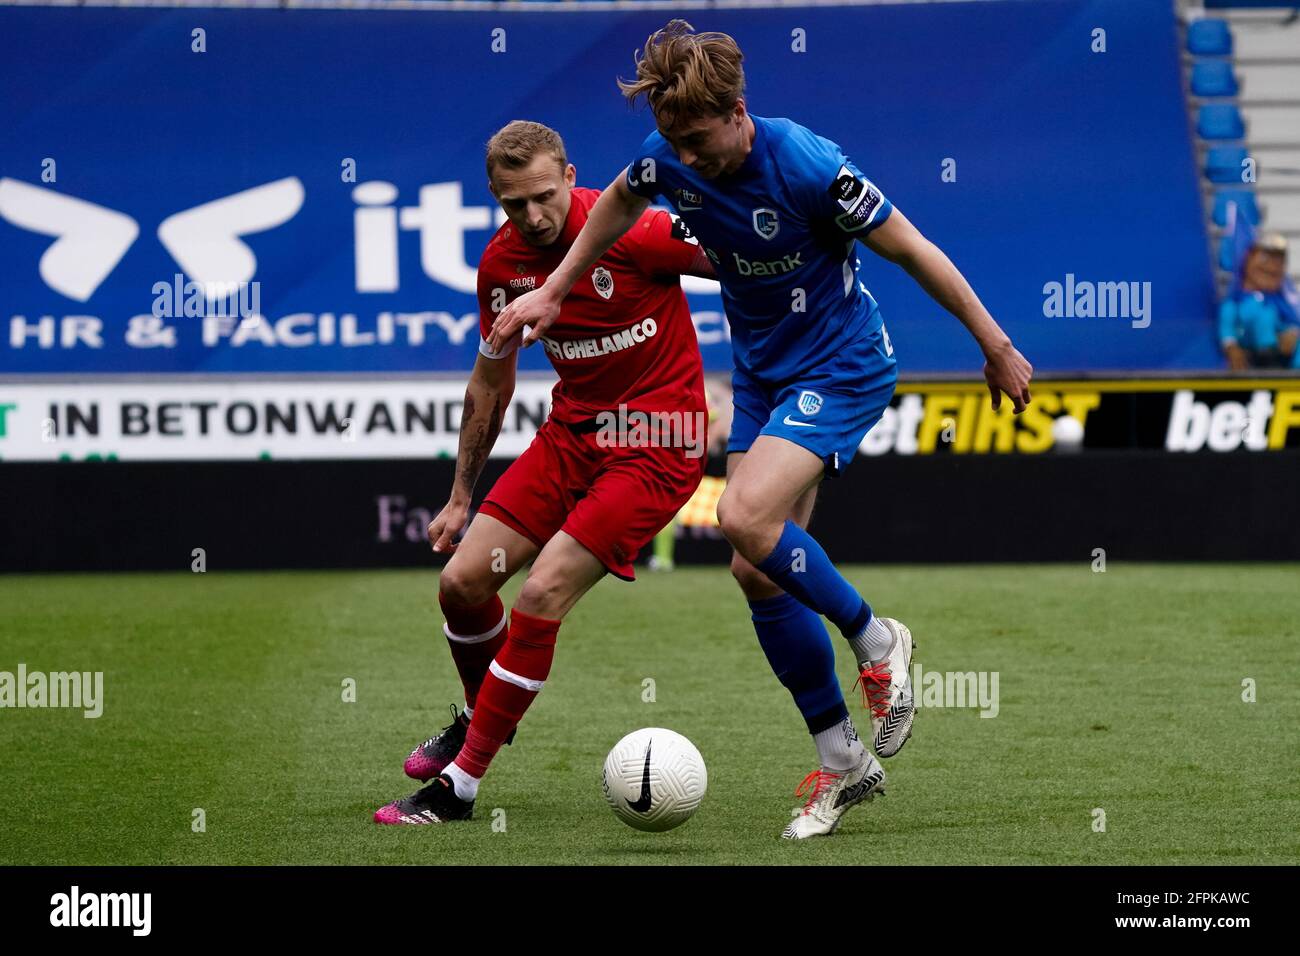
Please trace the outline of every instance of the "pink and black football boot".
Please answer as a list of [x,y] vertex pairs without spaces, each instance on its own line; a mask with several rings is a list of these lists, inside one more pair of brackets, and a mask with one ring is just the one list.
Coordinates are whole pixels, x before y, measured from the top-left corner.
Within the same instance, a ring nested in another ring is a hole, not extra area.
[[422,825],[471,820],[475,801],[461,800],[456,794],[452,783],[446,775],[440,775],[429,784],[411,796],[388,804],[375,812],[374,821],[379,824],[398,825]]
[[[420,744],[411,751],[404,764],[404,771],[407,776],[425,783],[437,776],[455,759],[464,743],[470,720],[452,704],[450,708],[453,719],[450,725],[443,728],[441,732]],[[510,744],[516,732],[512,731],[505,743]]]

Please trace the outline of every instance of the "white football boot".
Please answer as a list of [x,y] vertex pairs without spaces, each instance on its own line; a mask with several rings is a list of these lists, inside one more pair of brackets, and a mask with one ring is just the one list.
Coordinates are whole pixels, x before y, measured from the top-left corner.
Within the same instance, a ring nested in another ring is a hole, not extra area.
[[848,809],[861,802],[872,800],[876,794],[884,794],[885,773],[880,763],[870,751],[864,748],[863,760],[855,767],[846,771],[831,771],[823,767],[810,773],[797,788],[795,795],[799,797],[809,794],[807,802],[783,831],[782,838],[799,839],[834,833]]
[[870,709],[873,735],[872,748],[879,757],[886,758],[896,755],[911,735],[915,709],[910,669],[914,644],[910,630],[898,620],[882,617],[878,619],[894,637],[888,652],[880,661],[858,661],[860,675],[854,686],[861,684],[863,705]]

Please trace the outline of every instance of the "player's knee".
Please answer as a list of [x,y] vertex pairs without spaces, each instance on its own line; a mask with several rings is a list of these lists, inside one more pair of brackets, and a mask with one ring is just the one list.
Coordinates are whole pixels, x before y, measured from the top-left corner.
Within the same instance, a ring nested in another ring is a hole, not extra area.
[[568,595],[568,586],[561,577],[544,569],[535,569],[524,582],[514,606],[525,614],[551,619],[557,619],[562,616],[562,611]]
[[753,560],[758,560],[765,541],[771,537],[771,526],[773,522],[766,509],[749,494],[738,492],[729,499],[730,487],[718,504],[719,527],[724,536],[736,549]]
[[750,525],[754,518],[753,509],[740,491],[729,486],[718,501],[717,512],[720,530],[730,541],[734,541],[745,533],[745,529]]
[[468,607],[476,606],[488,601],[497,590],[495,578],[501,576],[488,573],[477,573],[468,566],[466,562],[460,559],[460,555],[455,555],[444,568],[440,576],[439,587],[440,596],[451,604]]
[[776,586],[761,572],[739,554],[733,554],[730,569],[732,574],[747,600],[754,601],[776,596],[781,593],[780,589]]

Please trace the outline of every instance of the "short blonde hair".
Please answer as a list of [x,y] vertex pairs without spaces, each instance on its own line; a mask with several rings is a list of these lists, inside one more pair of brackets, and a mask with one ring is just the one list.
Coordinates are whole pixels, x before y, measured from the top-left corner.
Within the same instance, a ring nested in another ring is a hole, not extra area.
[[710,32],[696,34],[689,22],[676,18],[647,39],[644,49],[636,59],[636,80],[618,80],[619,87],[630,104],[644,95],[661,129],[671,129],[681,120],[722,116],[730,113],[744,93],[743,55],[732,37],[724,33]]
[[542,124],[529,121],[515,120],[503,127],[491,137],[486,146],[486,167],[489,180],[497,166],[513,170],[521,169],[527,166],[539,152],[547,151],[556,159],[562,171],[568,164],[566,151],[561,137],[556,131]]

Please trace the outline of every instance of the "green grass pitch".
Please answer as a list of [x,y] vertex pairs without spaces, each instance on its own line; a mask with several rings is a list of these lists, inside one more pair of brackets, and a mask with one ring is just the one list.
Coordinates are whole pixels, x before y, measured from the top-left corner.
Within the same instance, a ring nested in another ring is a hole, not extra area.
[[[794,844],[778,839],[815,754],[792,702],[770,673],[749,624],[745,605],[725,569],[688,569],[627,584],[607,578],[580,603],[562,628],[551,680],[482,785],[472,823],[386,829],[370,822],[375,807],[416,789],[400,770],[409,747],[444,725],[461,690],[439,629],[433,571],[26,576],[0,578],[0,671],[104,671],[104,713],[96,720],[72,710],[0,710],[0,864],[1193,864],[1296,863],[1300,856],[1297,729],[1300,725],[1300,569],[1294,565],[1111,565],[1095,574],[1086,560],[1070,566],[851,567],[847,574],[881,612],[907,622],[919,643],[917,659],[926,670],[999,672],[999,713],[990,720],[971,708],[921,708],[909,746],[888,762],[888,795],[850,811],[836,836]],[[709,792],[695,819],[667,834],[638,834],[616,821],[603,802],[599,774],[606,751],[623,734],[643,726],[667,726],[692,738],[709,764]],[[847,646],[835,635],[844,688],[854,677]],[[356,702],[342,700],[344,679],[356,681]],[[1242,701],[1244,680],[1254,680],[1256,702]],[[655,702],[642,701],[645,678],[654,679]],[[204,810],[206,832],[192,830],[196,808]]]

